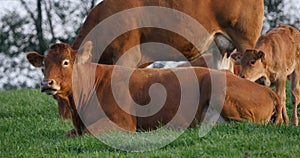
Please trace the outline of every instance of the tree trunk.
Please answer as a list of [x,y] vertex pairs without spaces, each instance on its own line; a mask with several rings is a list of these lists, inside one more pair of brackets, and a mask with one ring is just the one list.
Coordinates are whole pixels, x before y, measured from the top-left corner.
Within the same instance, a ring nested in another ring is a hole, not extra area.
[[25,9],[28,13],[33,21],[35,26],[37,38],[38,40],[38,52],[43,55],[47,49],[47,45],[45,41],[44,34],[43,36],[42,21],[42,0],[37,0],[37,16],[36,18],[34,13],[35,12],[33,12],[25,1],[26,0],[20,0],[22,5],[23,5]]
[[44,54],[47,49],[47,46],[44,38],[42,24],[43,19],[42,14],[42,0],[37,0],[37,18],[35,24],[36,22],[37,38],[38,36],[39,46],[39,53]]

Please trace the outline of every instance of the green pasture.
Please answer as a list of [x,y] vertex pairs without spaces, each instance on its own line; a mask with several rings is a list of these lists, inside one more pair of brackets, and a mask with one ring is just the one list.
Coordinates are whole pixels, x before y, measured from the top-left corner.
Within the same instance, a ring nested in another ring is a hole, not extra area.
[[[300,128],[293,126],[258,125],[247,123],[238,123],[222,124],[214,127],[210,133],[203,138],[199,138],[198,134],[199,128],[189,129],[172,143],[158,150],[143,152],[129,152],[118,150],[108,146],[96,139],[87,135],[70,139],[65,139],[65,132],[72,128],[71,122],[60,119],[58,115],[56,102],[52,97],[40,93],[39,90],[13,90],[0,92],[0,157],[6,158],[11,157],[107,157],[176,157],[266,157],[300,157]],[[112,136],[123,138],[118,141],[130,141],[130,137],[126,138],[112,132]],[[176,133],[176,131],[170,131],[166,130],[161,133],[171,135]],[[291,105],[288,99],[289,117],[291,114]],[[158,138],[154,138],[159,143],[162,139]]]

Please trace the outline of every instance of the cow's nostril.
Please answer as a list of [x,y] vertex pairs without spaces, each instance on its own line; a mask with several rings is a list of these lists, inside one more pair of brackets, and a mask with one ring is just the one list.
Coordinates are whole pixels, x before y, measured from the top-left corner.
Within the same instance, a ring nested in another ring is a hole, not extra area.
[[54,83],[54,81],[53,80],[49,80],[48,82],[48,86],[52,86]]
[[44,87],[50,87],[54,85],[55,83],[55,81],[53,80],[44,80],[41,82],[41,86]]
[[241,78],[245,78],[245,75],[240,75]]

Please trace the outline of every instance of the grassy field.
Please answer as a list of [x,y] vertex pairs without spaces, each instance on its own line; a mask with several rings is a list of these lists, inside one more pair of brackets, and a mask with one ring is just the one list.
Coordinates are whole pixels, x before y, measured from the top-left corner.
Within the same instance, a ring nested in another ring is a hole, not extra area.
[[[55,101],[52,97],[42,94],[37,90],[13,90],[9,91],[0,92],[0,157],[97,157],[244,157],[245,155],[251,157],[300,157],[300,128],[291,126],[257,125],[246,123],[232,123],[215,126],[211,132],[203,138],[199,138],[197,128],[189,129],[175,141],[161,149],[147,152],[127,152],[114,149],[108,146],[96,139],[86,135],[72,139],[67,139],[64,137],[66,131],[72,128],[71,121],[65,121],[59,118]],[[172,135],[175,131],[164,131],[164,134]],[[290,107],[290,102],[288,102],[289,106],[289,114],[291,114]],[[119,141],[127,141],[126,138]],[[157,139],[158,142],[162,139]]]

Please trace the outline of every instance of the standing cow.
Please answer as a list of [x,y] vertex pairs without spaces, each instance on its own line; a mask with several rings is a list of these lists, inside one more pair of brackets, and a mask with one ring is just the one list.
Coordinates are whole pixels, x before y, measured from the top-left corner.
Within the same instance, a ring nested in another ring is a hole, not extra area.
[[[34,66],[39,67],[44,66],[45,69],[42,90],[48,94],[57,95],[61,98],[64,98],[72,114],[72,121],[75,128],[68,132],[67,136],[81,135],[84,132],[90,132],[93,134],[109,130],[119,130],[136,131],[136,128],[149,129],[155,129],[162,123],[163,125],[168,124],[176,115],[177,121],[170,124],[179,127],[187,124],[193,126],[199,121],[201,122],[208,111],[208,107],[211,100],[213,100],[213,107],[221,108],[221,117],[227,121],[234,120],[239,121],[246,120],[257,123],[266,123],[270,121],[272,116],[276,116],[275,123],[282,123],[282,107],[276,94],[268,88],[240,78],[229,72],[225,75],[227,81],[225,88],[218,88],[216,92],[212,93],[212,86],[210,71],[217,75],[221,73],[217,71],[201,68],[153,69],[134,69],[117,66],[90,63],[90,53],[92,49],[92,45],[88,42],[85,46],[82,54],[78,54],[76,58],[76,51],[66,44],[56,44],[52,46],[46,56],[42,56],[37,53],[33,52],[27,54],[30,63]],[[147,105],[149,102],[154,102],[154,106],[149,107],[143,112],[148,113],[156,112],[145,117],[131,115],[138,111],[133,105],[132,99],[140,105]],[[161,107],[155,100],[158,98],[162,98],[161,91],[151,92],[151,87],[157,83],[163,85],[167,95]],[[115,85],[119,86],[116,90],[122,94],[129,90],[130,96],[123,98],[122,103],[118,103],[112,90]],[[128,74],[132,73],[128,82],[123,77],[116,80],[112,86],[112,73],[117,70],[117,75]],[[183,111],[178,109],[179,107],[186,109],[196,103],[196,109],[181,113]],[[182,92],[188,97],[184,105],[180,105],[181,101]],[[182,74],[183,83],[180,83],[175,74]],[[224,82],[224,78],[217,78],[216,83]],[[194,83],[199,86],[200,91],[196,89],[190,88],[195,86]],[[182,89],[181,84],[185,84],[189,89]],[[192,77],[195,77],[195,82],[190,81]],[[192,122],[187,121],[192,116]],[[155,95],[153,101],[151,96]],[[224,106],[222,99],[224,97]],[[75,59],[78,64],[75,64]]]
[[287,25],[280,24],[277,28],[271,30],[266,34],[261,36],[256,45],[255,49],[250,49],[245,52],[241,60],[242,66],[242,71],[241,76],[249,80],[254,81],[262,77],[264,78],[264,84],[268,86],[275,85],[276,91],[280,98],[282,105],[284,105],[284,119],[287,120],[288,118],[286,111],[286,91],[285,93],[287,76],[290,76],[291,90],[291,98],[293,106],[293,110],[292,119],[293,124],[298,125],[297,108],[300,101],[300,88],[299,84],[300,76],[300,33],[297,29]]
[[[124,0],[121,2],[117,0],[105,0],[100,3],[90,12],[79,33],[72,47],[76,51],[96,26],[119,12],[134,8],[149,6],[155,6],[173,9],[183,13],[194,19],[204,27],[210,36],[207,40],[215,40],[218,47],[222,52],[220,53],[230,52],[235,48],[240,52],[244,52],[245,50],[254,48],[255,44],[261,33],[264,14],[264,0],[249,1],[245,0],[202,0],[200,1],[190,0]],[[197,32],[187,32],[196,30],[189,30],[194,27],[187,25],[179,18],[174,20],[170,25],[174,25],[178,32],[171,32],[174,30],[168,30],[150,27],[146,28],[135,29],[123,34],[117,38],[106,48],[98,62],[104,64],[115,64],[122,55],[129,49],[140,44],[150,42],[156,42],[166,44],[175,48],[185,56],[189,61],[200,55],[200,52],[206,50],[197,50],[191,41],[177,34],[179,32],[185,32],[191,36],[195,36]],[[100,31],[98,37],[111,34],[111,32],[115,32],[119,29],[125,27],[124,25],[137,26],[141,23],[149,23],[150,26],[158,21],[160,23],[169,19],[163,19],[176,17],[167,17],[166,12],[154,12],[149,13],[155,15],[154,19],[142,21],[136,18],[150,18],[144,14],[149,14],[145,9],[138,12],[140,16],[124,17],[126,21],[118,25],[116,22],[109,30]],[[138,65],[142,65],[147,62],[157,59],[149,54],[141,52],[143,56],[139,58],[132,57],[132,59],[140,61]],[[179,56],[175,55],[167,56],[162,55],[158,60],[163,61],[173,61],[182,60]],[[134,67],[138,66],[132,61],[128,61],[125,66]],[[193,37],[200,39],[205,37]],[[96,41],[102,43],[108,41]],[[160,54],[165,52],[156,52]],[[201,28],[196,28],[200,30]]]

